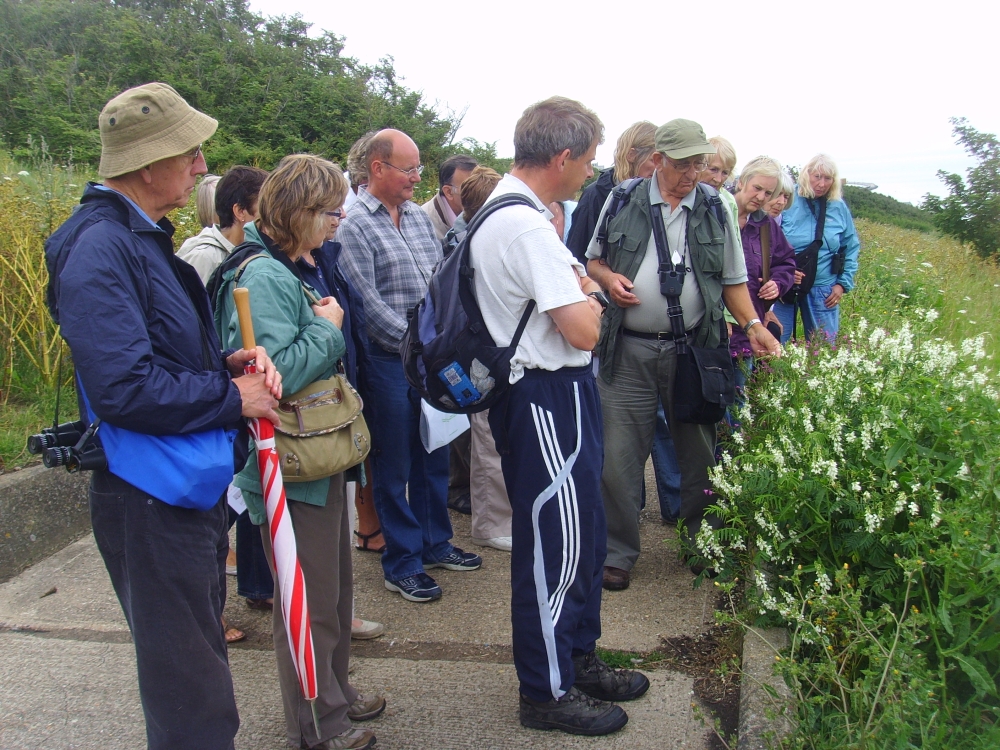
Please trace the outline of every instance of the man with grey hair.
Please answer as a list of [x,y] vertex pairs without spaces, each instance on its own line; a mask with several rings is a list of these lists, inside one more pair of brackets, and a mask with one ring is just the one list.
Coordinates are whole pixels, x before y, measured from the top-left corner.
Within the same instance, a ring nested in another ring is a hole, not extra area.
[[440,598],[443,591],[424,569],[441,567],[453,571],[472,571],[482,566],[481,558],[451,545],[452,528],[447,506],[448,474],[448,446],[426,453],[419,438],[420,398],[405,379],[399,346],[407,325],[407,313],[425,296],[433,269],[444,254],[427,215],[412,200],[413,190],[423,170],[417,145],[404,133],[391,129],[378,132],[367,143],[368,186],[358,190],[358,203],[341,224],[338,237],[343,247],[341,259],[345,275],[362,295],[370,340],[370,362],[363,375],[364,392],[371,394],[365,409],[370,412],[374,501],[386,546],[381,558],[386,588],[413,602],[428,602]]
[[526,197],[532,205],[513,205],[498,210],[486,219],[470,240],[470,263],[476,273],[476,297],[489,332],[498,346],[509,345],[524,314],[529,314],[511,364],[510,387],[504,400],[489,410],[489,422],[501,459],[502,471],[513,514],[511,563],[513,654],[520,685],[520,721],[525,727],[601,736],[619,730],[629,718],[615,702],[639,698],[650,684],[640,672],[610,669],[595,653],[600,631],[601,584],[606,535],[604,511],[598,487],[603,448],[598,394],[590,362],[606,298],[556,234],[547,204],[571,198],[593,173],[591,164],[603,135],[603,126],[595,114],[578,102],[555,96],[527,108],[516,125],[514,169],[496,186],[489,201],[513,194]]
[[[692,424],[676,418],[674,397],[679,341],[710,350],[724,345],[724,306],[732,313],[745,332],[755,355],[779,354],[781,348],[756,315],[747,290],[746,264],[736,240],[740,233],[727,212],[721,211],[717,191],[697,181],[715,150],[697,123],[677,118],[657,129],[655,137],[654,174],[633,188],[629,200],[606,225],[606,244],[599,241],[605,214],[615,194],[609,195],[588,250],[588,272],[609,294],[611,302],[604,319],[597,351],[600,357],[599,379],[605,439],[602,488],[608,523],[608,552],[604,576],[605,588],[626,589],[639,552],[639,518],[643,470],[651,449],[659,397],[665,409],[681,472],[681,517],[685,522],[690,553],[706,509],[713,501],[708,471],[715,463],[716,424]],[[679,307],[671,307],[660,283],[669,270],[680,280]],[[666,246],[657,251],[658,233]],[[663,232],[656,232],[654,222],[662,222]],[[660,251],[667,257],[661,265]]]
[[[174,256],[168,211],[186,205],[198,175],[208,172],[200,145],[215,132],[218,122],[188,105],[169,85],[154,82],[128,90],[108,102],[98,118],[102,149],[99,173],[105,183],[87,186],[79,209],[47,240],[46,259],[50,275],[49,308],[72,352],[84,421],[101,420],[99,433],[108,465],[93,472],[89,489],[93,534],[127,621],[135,647],[140,692],[150,750],[231,748],[239,723],[221,618],[226,595],[225,570],[228,542],[226,490],[235,470],[247,461],[247,435],[240,416],[279,420],[275,411],[282,381],[262,348],[222,356],[205,290],[194,268]],[[244,365],[253,358],[261,375],[243,375]]]

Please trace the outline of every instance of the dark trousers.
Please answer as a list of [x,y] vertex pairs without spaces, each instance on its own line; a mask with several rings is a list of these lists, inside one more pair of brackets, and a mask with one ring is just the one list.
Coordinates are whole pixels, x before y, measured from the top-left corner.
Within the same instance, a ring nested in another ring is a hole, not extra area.
[[229,527],[236,523],[237,592],[239,596],[254,600],[265,600],[273,597],[274,584],[259,530],[250,520],[248,511],[245,510],[240,514],[228,506]]
[[224,494],[214,508],[205,512],[166,505],[105,470],[93,472],[90,488],[90,504],[94,536],[129,626],[135,646],[140,694],[147,727],[147,739],[149,750],[231,750],[239,723],[221,618],[225,597],[225,561],[228,553],[227,508]]
[[511,387],[506,401],[489,410],[489,420],[501,457],[502,470],[512,509],[512,548],[511,563],[513,654],[522,694],[538,702],[561,697],[576,682],[572,656],[593,651],[601,632],[600,615],[603,565],[606,554],[606,526],[600,484],[603,456],[601,405],[590,366],[556,371],[527,370],[523,378]]

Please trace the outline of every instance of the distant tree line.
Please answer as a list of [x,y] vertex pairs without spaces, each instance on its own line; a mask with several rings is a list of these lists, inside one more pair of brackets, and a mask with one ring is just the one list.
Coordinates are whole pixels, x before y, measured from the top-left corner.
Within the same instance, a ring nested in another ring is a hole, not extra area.
[[854,186],[846,185],[843,190],[843,197],[855,218],[862,218],[885,224],[890,224],[904,228],[927,232],[934,231],[933,217],[926,211],[907,203],[899,201],[891,197]]
[[453,143],[462,116],[438,113],[419,93],[400,84],[390,57],[371,67],[343,55],[343,38],[327,30],[315,38],[308,35],[310,25],[299,16],[267,18],[254,14],[242,0],[0,0],[0,142],[17,157],[29,158],[42,137],[50,154],[59,159],[94,164],[99,160],[98,114],[106,102],[126,88],[156,80],[171,84],[192,105],[218,119],[220,128],[204,149],[210,170],[220,171],[237,162],[270,168],[285,154],[306,151],[342,161],[353,142],[368,130],[395,126],[416,140],[433,183],[433,167],[452,152],[470,152],[486,163],[498,162],[492,144]]

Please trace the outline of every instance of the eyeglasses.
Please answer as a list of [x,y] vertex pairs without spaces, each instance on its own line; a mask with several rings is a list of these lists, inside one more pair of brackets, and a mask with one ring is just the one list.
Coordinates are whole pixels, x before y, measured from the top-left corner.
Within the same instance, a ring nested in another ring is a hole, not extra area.
[[379,160],[381,164],[385,164],[410,177],[415,175],[420,176],[425,168],[422,164],[409,169],[402,169],[387,161]]
[[676,161],[670,157],[666,157],[667,163],[675,170],[679,172],[685,173],[693,169],[698,172],[704,171],[708,166],[709,162],[705,159],[694,161],[690,160],[680,161]]
[[345,212],[341,210],[337,210],[333,211],[329,211],[325,212],[328,217],[337,219],[339,220],[343,218],[345,214]]
[[202,144],[198,144],[196,147],[188,152],[181,155],[191,159],[192,165],[198,158],[202,152]]
[[444,187],[450,187],[452,192],[456,196],[461,196],[461,185],[449,184]]

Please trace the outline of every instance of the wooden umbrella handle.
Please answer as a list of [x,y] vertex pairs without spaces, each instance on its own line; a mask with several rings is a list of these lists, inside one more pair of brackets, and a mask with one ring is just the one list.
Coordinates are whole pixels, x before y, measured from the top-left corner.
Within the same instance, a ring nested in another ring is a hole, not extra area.
[[242,345],[244,350],[253,350],[256,346],[252,319],[249,295],[249,290],[245,288],[236,288],[233,292],[233,296],[237,311],[242,335]]

